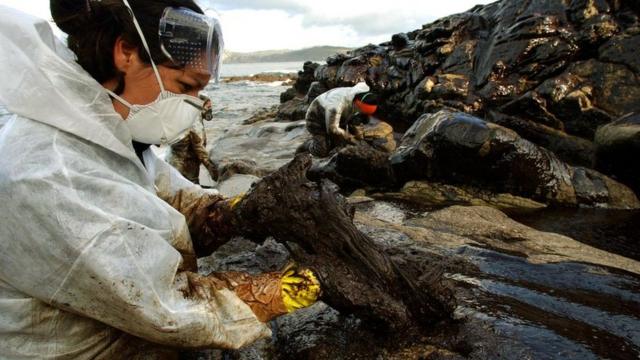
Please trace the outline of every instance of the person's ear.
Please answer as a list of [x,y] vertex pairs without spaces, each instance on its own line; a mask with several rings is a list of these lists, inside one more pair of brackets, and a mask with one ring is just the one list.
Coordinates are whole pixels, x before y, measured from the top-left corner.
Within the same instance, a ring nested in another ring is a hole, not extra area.
[[114,45],[113,54],[114,60],[114,64],[117,70],[122,73],[127,74],[130,69],[136,64],[138,58],[137,47],[131,45],[127,42],[121,37],[118,37]]

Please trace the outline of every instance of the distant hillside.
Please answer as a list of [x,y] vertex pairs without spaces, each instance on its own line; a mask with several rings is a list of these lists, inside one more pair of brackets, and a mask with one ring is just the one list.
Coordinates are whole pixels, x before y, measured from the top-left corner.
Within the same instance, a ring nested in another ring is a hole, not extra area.
[[224,63],[252,63],[273,62],[312,61],[323,61],[328,57],[337,53],[343,53],[352,50],[349,48],[330,46],[321,46],[298,50],[273,50],[247,53],[233,52],[229,52],[225,53]]

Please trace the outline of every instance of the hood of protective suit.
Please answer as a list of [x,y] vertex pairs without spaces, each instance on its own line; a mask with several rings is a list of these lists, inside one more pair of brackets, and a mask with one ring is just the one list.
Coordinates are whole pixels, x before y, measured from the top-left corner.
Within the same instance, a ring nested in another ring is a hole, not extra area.
[[357,94],[370,91],[370,87],[364,82],[359,82],[361,83],[357,83],[354,87],[347,88],[348,99],[352,102]]
[[370,91],[370,87],[364,82],[361,82],[352,87],[352,93],[354,97],[357,93],[368,92]]
[[80,137],[140,163],[136,156],[131,144],[131,134],[119,114],[115,112],[110,99],[104,88],[74,61],[74,54],[54,35],[49,23],[45,20],[30,16],[11,8],[0,5],[0,12],[4,14],[0,27],[0,79],[0,104],[4,105],[11,113],[43,123]]
[[366,83],[362,82],[352,87],[340,87],[332,89],[318,96],[314,101],[320,104],[324,109],[333,109],[350,108],[354,99],[357,94],[370,91],[369,87]]

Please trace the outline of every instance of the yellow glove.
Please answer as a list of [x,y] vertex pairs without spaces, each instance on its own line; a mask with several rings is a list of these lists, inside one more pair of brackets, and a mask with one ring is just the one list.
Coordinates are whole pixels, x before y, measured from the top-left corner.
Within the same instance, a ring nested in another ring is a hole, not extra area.
[[321,290],[319,281],[310,269],[297,269],[290,265],[283,273],[281,280],[281,290],[282,300],[287,311],[290,313],[296,310],[311,306],[317,301]]
[[243,193],[227,200],[229,205],[231,209],[234,209],[240,202],[244,197],[246,195]]

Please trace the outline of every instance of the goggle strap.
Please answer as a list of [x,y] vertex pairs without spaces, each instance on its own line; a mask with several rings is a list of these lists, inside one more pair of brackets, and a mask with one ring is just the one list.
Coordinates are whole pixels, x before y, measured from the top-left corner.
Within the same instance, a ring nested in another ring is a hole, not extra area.
[[154,62],[147,42],[141,28],[133,11],[128,1],[129,0],[123,0],[124,5],[127,7],[131,14],[133,21],[135,27],[141,39],[143,45],[150,59],[150,61],[161,90],[163,93],[165,90],[159,72]]

